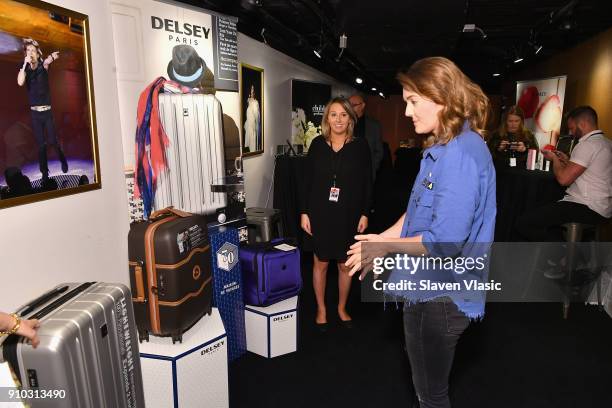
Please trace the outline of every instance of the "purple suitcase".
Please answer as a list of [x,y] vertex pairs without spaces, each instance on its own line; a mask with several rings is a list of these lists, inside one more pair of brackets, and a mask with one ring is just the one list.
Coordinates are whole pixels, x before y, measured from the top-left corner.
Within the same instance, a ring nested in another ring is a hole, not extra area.
[[248,245],[240,247],[239,255],[243,278],[243,288],[244,300],[246,304],[257,306],[268,306],[296,295],[301,291],[302,283],[300,261],[300,253],[298,248],[287,251],[276,249],[275,246],[284,243],[284,239],[278,239],[267,243]]

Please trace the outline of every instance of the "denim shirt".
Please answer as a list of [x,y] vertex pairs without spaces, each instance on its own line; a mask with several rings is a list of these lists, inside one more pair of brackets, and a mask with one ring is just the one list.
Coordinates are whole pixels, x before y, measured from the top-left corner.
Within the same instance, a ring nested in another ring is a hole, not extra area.
[[[488,259],[490,246],[494,239],[494,232],[496,212],[496,177],[491,155],[486,144],[481,136],[471,130],[466,121],[461,133],[445,145],[437,144],[424,151],[419,171],[408,203],[406,215],[400,237],[412,237],[421,235],[423,245],[427,248],[429,257],[476,257],[483,256]],[[448,296],[456,303],[459,309],[471,318],[481,317],[484,313],[485,293],[470,291],[446,291],[409,291],[402,296],[408,301],[426,301],[437,297]],[[485,269],[472,271],[446,270],[445,279],[430,270],[416,270],[410,279],[417,280],[430,278],[452,281],[459,281],[475,279],[486,284],[488,277],[488,260]]]

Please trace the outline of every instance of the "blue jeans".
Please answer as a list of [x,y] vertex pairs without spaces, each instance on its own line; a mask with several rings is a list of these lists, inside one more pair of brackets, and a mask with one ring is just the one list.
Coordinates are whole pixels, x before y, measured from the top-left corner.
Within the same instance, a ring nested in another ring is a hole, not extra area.
[[454,357],[456,345],[461,335],[469,325],[469,320],[447,296],[433,301],[414,304],[406,304],[404,308],[404,329],[407,353],[410,361],[413,383],[421,408],[450,408],[450,403],[448,395],[448,380]]

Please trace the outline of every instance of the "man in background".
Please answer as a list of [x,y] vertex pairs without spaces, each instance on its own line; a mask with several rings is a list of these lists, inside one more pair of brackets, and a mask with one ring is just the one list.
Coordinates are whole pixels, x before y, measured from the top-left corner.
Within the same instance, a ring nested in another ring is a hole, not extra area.
[[[541,242],[558,242],[563,240],[561,224],[573,222],[596,225],[603,222],[612,216],[612,143],[598,127],[597,112],[591,106],[582,106],[574,109],[568,114],[567,124],[570,135],[576,139],[576,144],[569,157],[560,151],[541,151],[545,158],[551,161],[556,180],[563,186],[568,186],[564,198],[557,202],[549,204],[527,213],[518,220],[517,227],[520,233],[530,241]],[[557,267],[545,274],[548,278],[560,278],[565,276]]]
[[354,129],[354,136],[358,138],[364,138],[367,140],[371,154],[373,181],[375,181],[376,175],[383,157],[383,148],[381,134],[381,128],[380,123],[376,120],[368,117],[364,115],[366,104],[362,96],[355,94],[350,97],[349,100],[357,116],[358,120]]

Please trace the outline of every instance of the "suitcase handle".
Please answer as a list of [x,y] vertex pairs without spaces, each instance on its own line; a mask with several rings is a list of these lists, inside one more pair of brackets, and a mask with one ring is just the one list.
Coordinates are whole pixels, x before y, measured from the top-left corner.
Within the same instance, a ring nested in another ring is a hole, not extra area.
[[23,306],[21,309],[16,312],[16,314],[22,317],[27,315],[40,306],[46,303],[50,300],[54,298],[58,295],[67,291],[70,286],[63,286],[57,287],[49,291],[35,299],[28,304]]
[[142,265],[137,265],[134,269],[134,278],[136,286],[136,297],[135,301],[139,302],[143,302],[147,299],[145,298],[144,283]]
[[176,209],[171,206],[154,212],[150,215],[149,219],[154,219],[159,218],[163,216],[173,214],[183,218],[189,217],[193,215],[191,213]]

